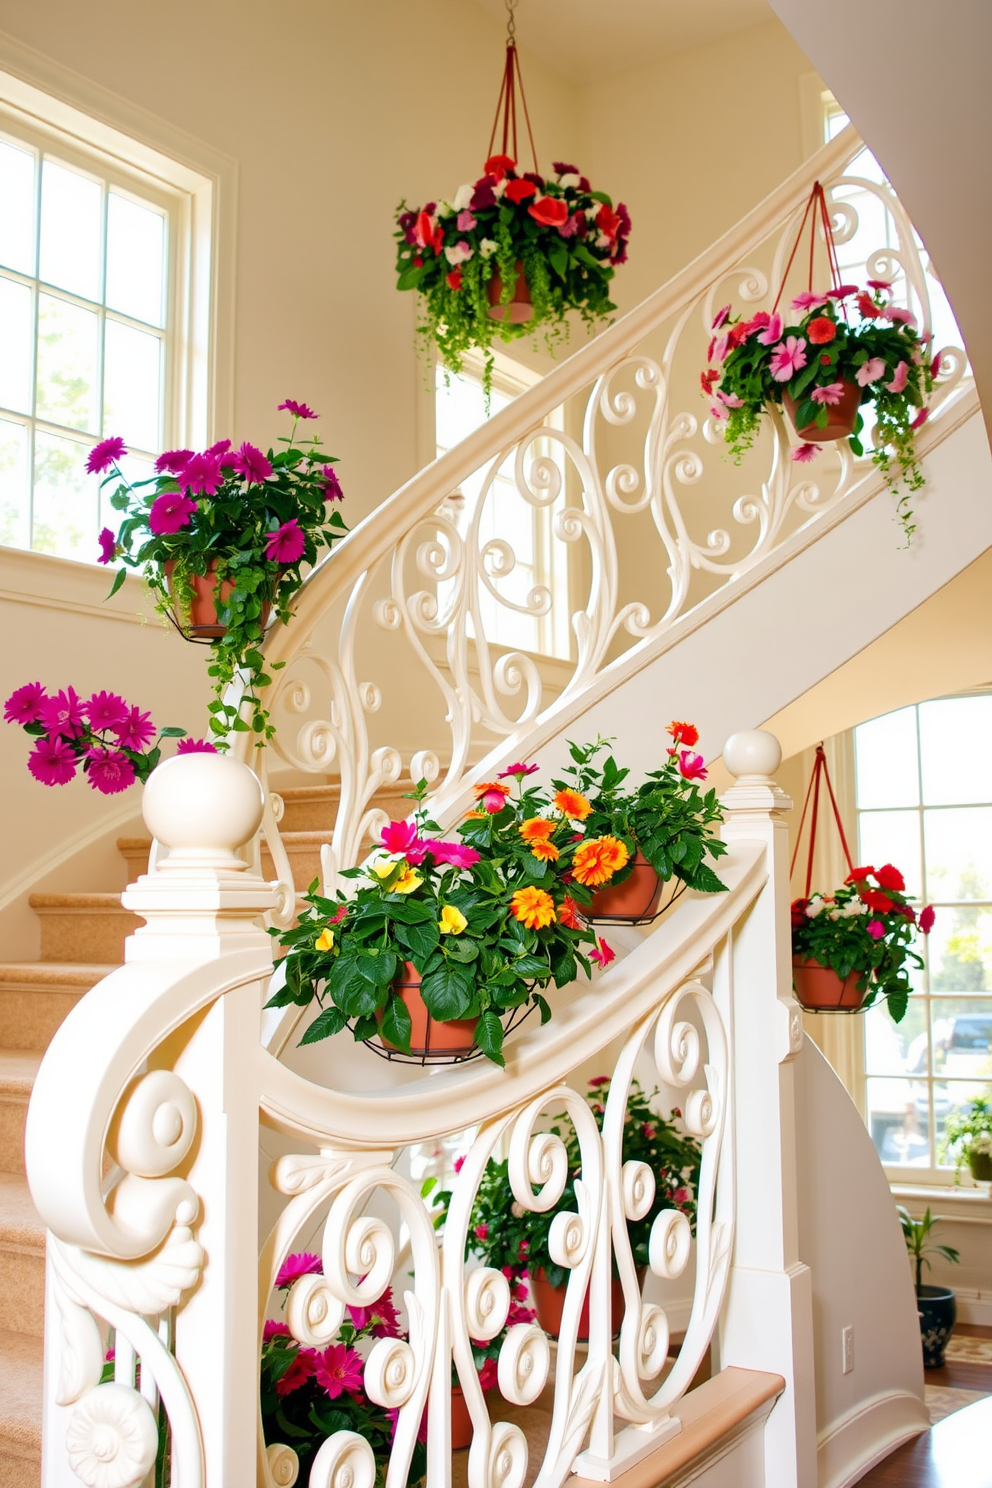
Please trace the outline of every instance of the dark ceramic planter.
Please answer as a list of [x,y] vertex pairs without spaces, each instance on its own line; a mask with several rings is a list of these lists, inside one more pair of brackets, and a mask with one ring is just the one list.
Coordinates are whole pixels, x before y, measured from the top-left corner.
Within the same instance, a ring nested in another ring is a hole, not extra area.
[[985,1153],[972,1153],[968,1155],[968,1163],[972,1176],[976,1182],[992,1182],[992,1155]]
[[952,1290],[931,1285],[924,1285],[917,1290],[917,1302],[920,1321],[924,1368],[938,1368],[944,1364],[944,1351],[953,1331],[956,1318],[956,1299]]

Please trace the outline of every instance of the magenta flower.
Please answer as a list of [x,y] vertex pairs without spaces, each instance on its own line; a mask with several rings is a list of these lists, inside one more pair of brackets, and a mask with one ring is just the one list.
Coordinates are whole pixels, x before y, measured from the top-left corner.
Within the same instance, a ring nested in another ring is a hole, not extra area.
[[816,457],[819,452],[817,445],[810,443],[804,443],[793,448],[791,454],[791,461],[798,463],[809,463]]
[[209,452],[192,455],[181,472],[181,484],[186,491],[195,494],[214,495],[224,480],[221,465],[222,454]]
[[679,752],[678,768],[680,773],[687,781],[706,780],[707,772],[703,756],[686,749]]
[[309,420],[320,417],[305,404],[292,399],[288,399],[278,405],[278,411],[288,410],[295,418]]
[[462,1155],[454,1160],[453,1168],[456,1175],[461,1171],[465,1161],[465,1155]]
[[589,959],[604,967],[608,966],[615,958],[615,953],[602,938],[599,938],[595,949],[589,953]]
[[157,536],[174,534],[184,527],[190,525],[191,517],[197,510],[197,503],[191,497],[180,492],[173,492],[160,495],[153,503],[149,512],[149,527],[152,534]]
[[527,776],[537,771],[540,767],[535,763],[529,764],[518,762],[510,765],[505,771],[498,772],[497,779],[503,779],[511,777],[520,782]]
[[915,431],[921,427],[927,420],[929,416],[929,410],[925,408],[910,422],[910,429]]
[[250,483],[261,483],[269,478],[273,472],[273,468],[267,457],[257,448],[248,442],[244,442],[233,458],[233,469]]
[[906,308],[890,306],[886,312],[886,316],[890,321],[915,328],[917,323],[914,315]]
[[229,437],[215,442],[204,453],[207,457],[216,458],[220,458],[231,451],[232,443]]
[[792,306],[793,310],[808,312],[823,305],[827,302],[828,296],[809,291],[803,291],[792,299]]
[[338,478],[332,465],[324,465],[321,472],[324,479],[324,501],[344,500],[344,494]]
[[770,316],[768,323],[758,334],[757,339],[760,344],[767,346],[772,346],[781,338],[783,327],[782,317],[777,313]]
[[866,927],[868,933],[873,939],[877,940],[883,937],[885,933],[885,926],[881,921],[873,919],[869,921]]
[[929,934],[932,929],[935,919],[935,912],[932,906],[927,905],[921,912],[918,920],[919,928],[923,934]]
[[97,561],[102,564],[108,564],[116,555],[116,536],[109,528],[103,528],[98,538],[101,548],[101,552]]
[[184,738],[179,741],[176,751],[178,755],[196,753],[217,753],[215,746],[207,740],[190,738]]
[[879,379],[886,371],[884,359],[875,356],[866,362],[856,371],[856,382],[863,387]]
[[429,844],[429,848],[433,855],[437,864],[446,864],[459,868],[466,869],[471,867],[479,861],[480,855],[478,851],[463,844],[443,841],[437,841]]
[[710,413],[713,418],[719,421],[725,420],[729,418],[729,414],[727,408],[722,404],[718,403],[710,405]]
[[857,293],[858,289],[858,285],[842,285],[827,292],[827,298],[837,301],[841,301]]
[[886,390],[896,394],[902,392],[907,385],[909,373],[909,366],[905,360],[901,360],[897,366],[892,380],[884,385]]
[[126,718],[120,725],[112,726],[120,747],[140,751],[155,737],[156,731],[148,712],[143,712],[136,706],[132,706],[128,712]]
[[712,323],[711,328],[714,331],[718,330],[728,319],[731,309],[731,305],[727,304],[722,307],[718,311]]
[[773,350],[770,360],[770,370],[774,379],[783,382],[788,382],[794,374],[806,365],[807,359],[805,354],[806,338],[790,336]]
[[474,1235],[478,1240],[483,1241],[487,1239],[489,1231],[489,1226],[485,1223],[481,1223],[474,1228]]
[[86,757],[86,770],[91,787],[107,795],[119,793],[128,788],[135,781],[135,769],[133,763],[123,751],[100,747],[89,751]]
[[104,691],[93,694],[84,705],[84,711],[93,730],[98,731],[112,730],[116,731],[119,726],[126,724],[129,717],[129,705],[118,695]]
[[607,1075],[595,1077],[588,1081],[589,1088],[599,1088],[610,1082],[611,1077]]
[[844,384],[839,381],[825,386],[816,387],[810,392],[811,401],[821,405],[835,405],[840,403],[844,393]]
[[310,1274],[322,1274],[322,1263],[320,1257],[312,1253],[305,1252],[290,1255],[283,1263],[277,1275],[275,1283],[275,1289],[285,1289],[290,1287],[299,1277]]
[[708,360],[720,365],[725,361],[730,345],[730,336],[725,334],[711,341],[708,351]]
[[185,449],[162,452],[156,460],[155,465],[156,471],[160,473],[169,473],[175,475],[180,475],[193,455],[193,451]]
[[77,768],[77,758],[70,745],[59,738],[44,738],[38,740],[27,761],[28,768],[33,777],[45,786],[54,786],[67,783],[74,778]]
[[73,738],[82,732],[85,720],[82,701],[71,686],[44,700],[40,707],[38,720],[42,723],[49,735]]
[[276,1382],[276,1393],[281,1397],[288,1395],[306,1383],[314,1373],[315,1350],[299,1350],[293,1361]]
[[296,518],[291,518],[269,534],[266,544],[266,558],[270,561],[286,564],[296,562],[303,554],[305,547],[305,536],[298,524]]
[[398,1315],[392,1301],[392,1291],[388,1287],[380,1298],[368,1306],[362,1307],[348,1306],[348,1312],[355,1328],[358,1332],[369,1328],[373,1337],[398,1337],[400,1332]]
[[743,406],[743,400],[735,394],[726,393],[721,387],[716,390],[716,397],[728,408],[738,408]]
[[886,291],[891,290],[893,282],[881,279],[870,279],[866,281],[869,288],[881,291]]
[[573,237],[579,232],[580,226],[583,222],[583,218],[579,212],[574,212],[558,229],[559,233],[561,237],[568,239]]
[[477,225],[477,219],[471,211],[466,209],[459,212],[456,221],[457,230],[464,232],[468,232],[474,229]]
[[355,1350],[341,1345],[332,1345],[321,1353],[314,1354],[314,1376],[331,1400],[336,1399],[346,1391],[353,1394],[361,1391],[363,1375],[363,1360]]
[[263,1330],[263,1343],[271,1341],[275,1337],[284,1337],[291,1338],[290,1330],[288,1326],[284,1321],[280,1320],[269,1319],[264,1323]]
[[383,847],[390,853],[403,854],[418,841],[418,835],[416,825],[409,821],[390,821],[388,825],[381,830],[380,840]]
[[21,726],[40,721],[42,704],[47,700],[48,694],[40,681],[23,685],[15,690],[5,702],[5,722],[15,723]]
[[113,436],[100,441],[90,452],[86,461],[86,471],[91,474],[101,474],[122,458],[126,452],[126,446],[124,440],[118,436]]

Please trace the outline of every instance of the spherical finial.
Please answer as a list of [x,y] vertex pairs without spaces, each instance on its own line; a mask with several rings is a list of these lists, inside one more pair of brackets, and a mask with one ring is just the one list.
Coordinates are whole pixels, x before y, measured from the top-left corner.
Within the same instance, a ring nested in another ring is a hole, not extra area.
[[767,779],[774,776],[782,757],[780,744],[774,735],[764,730],[748,730],[736,733],[729,737],[723,749],[723,761],[732,775],[739,780],[746,777]]
[[260,781],[245,764],[225,754],[198,752],[173,757],[155,768],[146,785],[143,798],[143,818],[156,840],[169,850],[169,857],[158,860],[159,869],[213,867],[236,871],[246,866],[234,851],[253,837],[262,821],[264,798]]

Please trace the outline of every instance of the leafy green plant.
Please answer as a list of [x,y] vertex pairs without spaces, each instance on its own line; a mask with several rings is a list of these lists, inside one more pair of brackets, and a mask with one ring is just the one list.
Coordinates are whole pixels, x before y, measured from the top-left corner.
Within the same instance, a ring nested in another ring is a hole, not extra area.
[[857,989],[865,994],[864,1008],[883,998],[895,1023],[904,1018],[911,988],[907,966],[923,967],[923,959],[912,948],[917,932],[928,935],[936,918],[930,905],[917,914],[905,895],[905,881],[900,871],[889,863],[876,870],[873,866],[857,867],[835,894],[814,893],[791,902],[793,958],[813,961],[832,970],[842,981],[854,971],[858,972]]
[[920,1220],[913,1219],[906,1207],[897,1206],[906,1246],[914,1267],[916,1293],[920,1293],[922,1286],[922,1271],[924,1266],[931,1268],[930,1255],[938,1255],[952,1263],[960,1262],[960,1254],[955,1248],[931,1241],[931,1234],[934,1226],[944,1221],[941,1216],[932,1216],[929,1206]]
[[[166,451],[156,460],[157,475],[131,483],[119,468],[127,448],[120,437],[104,439],[91,451],[86,468],[104,476],[101,486],[113,485],[109,505],[123,516],[116,534],[106,527],[100,535],[101,563],[121,562],[108,598],[119,589],[129,568],[139,570],[154,597],[156,608],[188,635],[194,578],[212,575],[217,618],[225,633],[209,642],[213,656],[207,673],[215,680],[210,726],[217,747],[223,749],[231,732],[254,732],[259,746],[274,733],[263,701],[272,677],[260,648],[270,607],[283,624],[292,618],[291,602],[303,584],[305,570],[348,531],[334,503],[343,498],[333,459],[321,451],[319,436],[297,443],[298,424],[318,417],[306,405],[288,399],[279,406],[293,415],[292,433],[279,441],[287,448],[266,453],[245,442],[236,451],[226,439],[199,454],[189,450]],[[229,687],[239,678],[244,694],[237,704],[225,701]]]
[[980,1096],[972,1099],[967,1108],[953,1111],[947,1117],[941,1155],[954,1161],[958,1178],[962,1166],[974,1156],[992,1158],[992,1103]]

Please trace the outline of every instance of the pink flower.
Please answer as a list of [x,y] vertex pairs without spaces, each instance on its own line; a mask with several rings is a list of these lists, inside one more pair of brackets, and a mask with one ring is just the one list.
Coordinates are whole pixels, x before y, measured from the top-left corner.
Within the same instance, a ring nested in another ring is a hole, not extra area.
[[149,512],[149,529],[155,536],[175,534],[183,527],[190,525],[192,514],[198,510],[197,503],[190,497],[179,492],[163,493],[154,501]]
[[707,771],[703,757],[686,749],[680,751],[678,768],[683,778],[690,781],[705,780],[707,776]]
[[344,500],[344,494],[337,475],[331,465],[324,465],[321,471],[324,481],[324,502]]
[[728,304],[722,307],[717,313],[712,323],[711,329],[714,331],[718,330],[727,320],[732,306]]
[[5,721],[15,723],[21,726],[40,721],[42,704],[47,700],[48,695],[40,681],[23,685],[15,690],[5,702]]
[[289,1366],[276,1382],[276,1392],[278,1396],[285,1397],[306,1383],[312,1376],[314,1372],[313,1363],[314,1350],[300,1350]]
[[856,372],[856,382],[862,387],[878,380],[885,373],[885,363],[882,358],[874,357],[865,362]]
[[312,1253],[305,1252],[292,1254],[286,1258],[277,1275],[275,1283],[275,1289],[285,1289],[290,1287],[299,1277],[310,1274],[322,1274],[322,1263],[320,1257]]
[[776,313],[770,317],[767,325],[759,332],[757,339],[760,344],[767,346],[771,346],[781,338],[783,327],[782,317]]
[[673,1200],[675,1204],[680,1206],[686,1204],[689,1199],[689,1191],[684,1187],[680,1187],[673,1192]]
[[266,558],[271,561],[287,564],[295,563],[303,554],[305,547],[305,535],[299,526],[296,518],[291,518],[269,534],[266,544]]
[[47,786],[61,785],[73,779],[76,773],[77,765],[76,755],[70,746],[60,738],[38,740],[27,761],[28,768],[33,777],[41,783]]
[[805,290],[792,299],[792,306],[793,310],[808,312],[826,303],[828,298],[827,294],[820,294]]
[[866,927],[868,933],[873,939],[877,940],[883,937],[885,933],[885,925],[880,921],[874,919],[869,921]]
[[271,1341],[275,1337],[284,1337],[291,1338],[290,1330],[288,1326],[284,1321],[280,1320],[269,1319],[264,1323],[263,1330],[263,1343]]
[[897,366],[892,380],[884,385],[886,390],[896,394],[902,392],[905,388],[908,380],[909,368],[906,360],[901,360]]
[[498,1363],[496,1359],[486,1358],[479,1372],[479,1380],[481,1389],[485,1392],[495,1387],[498,1377]]
[[835,405],[841,402],[844,391],[844,384],[838,381],[828,385],[815,387],[810,395],[812,401],[822,405]]
[[100,474],[109,468],[123,457],[126,452],[126,446],[124,440],[117,435],[103,440],[93,447],[86,460],[86,471],[91,474]]
[[730,337],[726,334],[712,340],[708,349],[708,359],[720,365],[724,362],[730,348]]
[[490,814],[497,814],[506,806],[507,788],[490,785],[480,791],[477,795],[477,805]]
[[465,1155],[462,1155],[455,1159],[453,1166],[453,1169],[456,1175],[460,1173],[465,1161]]
[[806,343],[805,338],[789,337],[773,350],[770,361],[770,370],[774,379],[783,382],[788,382],[794,373],[806,365],[807,359],[805,353]]
[[177,755],[181,755],[193,753],[208,752],[216,753],[217,751],[214,745],[205,739],[184,738],[179,741],[177,748]]
[[250,483],[261,483],[271,477],[273,467],[268,459],[259,449],[248,442],[244,442],[234,457],[233,466],[235,472],[241,475]]
[[155,737],[156,731],[148,712],[143,712],[136,706],[132,706],[127,712],[126,717],[117,725],[111,725],[121,747],[141,751]]
[[743,400],[735,394],[728,394],[721,389],[717,389],[716,395],[727,408],[738,408],[743,406]]
[[374,1337],[399,1337],[399,1324],[398,1315],[392,1301],[392,1290],[388,1288],[376,1302],[364,1307],[348,1306],[348,1312],[355,1328],[360,1332],[368,1328]]
[[718,421],[729,419],[729,414],[725,405],[718,403],[710,406],[710,413],[712,417]]
[[120,793],[134,783],[135,777],[134,764],[123,751],[100,747],[87,752],[85,768],[91,787],[107,795]]
[[84,711],[82,702],[71,686],[65,690],[45,699],[40,705],[38,721],[42,723],[49,735],[73,738],[82,732],[84,721]]
[[929,371],[932,379],[936,379],[939,375],[942,358],[942,353],[937,350],[930,364]]
[[858,285],[842,285],[827,292],[827,298],[838,301],[843,300],[858,292]]
[[98,538],[101,548],[101,552],[97,561],[102,564],[108,564],[116,556],[116,537],[110,528],[103,528]]
[[646,1123],[642,1128],[645,1138],[650,1141],[654,1139],[656,1135],[656,1128],[652,1125]]
[[469,868],[479,861],[480,855],[478,851],[463,844],[443,841],[438,841],[430,844],[430,850],[433,854],[436,863],[445,864],[464,869]]
[[537,771],[540,767],[535,763],[529,764],[518,762],[510,765],[505,771],[498,772],[497,779],[503,779],[512,777],[520,782],[527,776]]
[[880,279],[870,279],[866,281],[869,288],[881,291],[889,291],[892,287],[892,282]]
[[181,484],[184,489],[195,494],[214,495],[222,483],[221,454],[208,452],[192,455],[181,472]]
[[591,1078],[588,1082],[589,1088],[598,1088],[610,1082],[611,1077],[607,1075]]
[[481,1223],[475,1227],[474,1232],[475,1237],[480,1241],[484,1241],[487,1239],[489,1231],[489,1226],[485,1223]]
[[861,291],[857,297],[857,303],[858,309],[863,318],[868,319],[875,319],[879,318],[883,315],[883,311],[876,305],[869,294],[865,291]]
[[230,438],[225,438],[214,443],[204,452],[207,457],[220,459],[231,451],[232,444]]
[[193,451],[185,449],[164,452],[156,459],[155,464],[156,471],[163,473],[167,472],[177,476],[184,470],[186,465],[193,455]]
[[596,948],[589,953],[589,959],[605,968],[615,959],[615,953],[602,938],[599,937]]
[[890,321],[911,327],[915,327],[917,323],[914,315],[906,308],[890,306],[885,313]]
[[464,232],[468,232],[474,229],[477,225],[477,220],[473,213],[466,209],[459,212],[456,221],[457,230]]
[[96,731],[115,730],[127,722],[129,715],[129,705],[118,695],[103,691],[93,694],[83,707],[92,728]]
[[289,411],[297,419],[312,420],[320,417],[310,409],[306,403],[301,403],[291,399],[287,399],[277,406],[277,411]]
[[935,919],[935,912],[932,906],[927,905],[920,913],[918,922],[920,931],[924,934],[929,934],[932,929]]
[[403,854],[418,841],[417,826],[412,822],[406,821],[402,822],[392,821],[381,832],[380,840],[383,847],[390,853]]
[[910,429],[915,431],[921,427],[927,420],[929,416],[929,410],[925,408],[910,422]]

